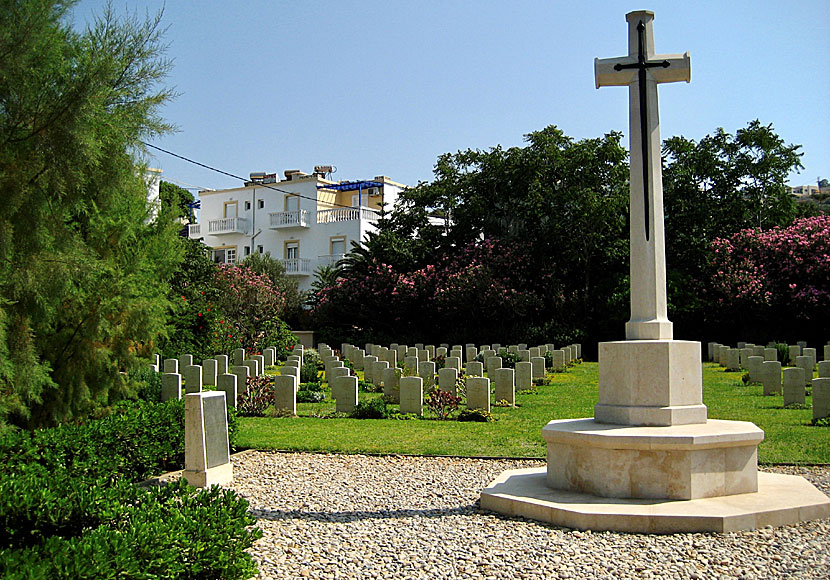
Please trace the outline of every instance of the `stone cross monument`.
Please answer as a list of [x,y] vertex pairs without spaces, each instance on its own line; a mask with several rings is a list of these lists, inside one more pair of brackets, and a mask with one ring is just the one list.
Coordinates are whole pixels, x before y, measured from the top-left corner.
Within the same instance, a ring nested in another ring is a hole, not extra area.
[[626,339],[673,339],[671,323],[667,318],[664,226],[661,162],[661,142],[659,125],[657,83],[689,81],[691,70],[689,53],[678,55],[654,55],[653,12],[639,11],[626,15],[629,26],[629,55],[625,57],[599,60],[595,58],[595,76],[597,89],[603,86],[628,86],[630,114],[629,134],[630,144],[630,240],[631,318],[626,327]]
[[550,421],[541,431],[547,445],[547,468],[507,471],[482,492],[480,507],[514,515],[521,515],[569,527],[639,532],[724,531],[783,524],[830,515],[830,500],[802,478],[757,473],[757,445],[763,440],[764,432],[750,422],[710,420],[702,400],[702,367],[700,342],[673,340],[672,326],[667,317],[664,237],[657,85],[662,82],[690,81],[690,55],[655,55],[651,11],[627,13],[629,56],[595,61],[596,86],[629,86],[630,111],[630,236],[631,318],[626,325],[626,340],[599,343],[599,399],[593,418]]
[[662,426],[706,422],[706,408],[702,403],[702,374],[700,368],[700,343],[673,340],[672,324],[667,317],[664,224],[657,84],[667,82],[690,81],[691,70],[689,53],[678,55],[655,55],[653,35],[653,12],[639,11],[627,14],[629,56],[594,61],[596,86],[628,86],[630,115],[630,297],[631,317],[626,326],[626,340],[600,344],[600,376],[600,400],[595,410],[596,421],[613,424]]

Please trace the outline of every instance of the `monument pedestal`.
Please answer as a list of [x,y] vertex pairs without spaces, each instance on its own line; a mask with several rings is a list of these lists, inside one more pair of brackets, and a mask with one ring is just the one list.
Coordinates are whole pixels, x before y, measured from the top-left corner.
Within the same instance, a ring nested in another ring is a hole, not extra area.
[[[481,508],[572,528],[641,533],[721,532],[753,529],[769,525],[786,525],[830,516],[830,499],[801,477],[757,472],[757,447],[764,437],[763,431],[750,422],[707,420],[702,398],[702,372],[699,343],[669,340],[636,340],[600,344],[600,402],[596,407],[597,418],[552,421],[541,430],[547,445],[547,468],[507,470],[481,493]],[[634,424],[608,423],[609,418],[621,418]],[[703,421],[691,422],[702,413]]]
[[664,339],[660,340],[630,340],[599,343],[599,401],[595,408],[595,418],[598,422],[622,425],[665,426],[684,424],[705,423],[707,418],[707,408],[702,402],[702,382],[701,347],[699,342]]
[[749,422],[711,420],[701,424],[666,427],[639,427],[605,424],[590,419],[552,421],[541,430],[547,444],[547,484],[551,488],[592,494],[600,497],[685,500],[757,492],[757,447],[764,437],[763,431]]

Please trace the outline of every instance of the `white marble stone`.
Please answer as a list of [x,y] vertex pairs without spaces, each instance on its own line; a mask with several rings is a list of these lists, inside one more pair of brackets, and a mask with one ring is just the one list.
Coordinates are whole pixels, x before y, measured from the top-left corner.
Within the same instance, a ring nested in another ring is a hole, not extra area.
[[233,472],[230,456],[225,393],[220,391],[189,393],[185,395],[185,468],[182,474],[192,486],[199,487],[207,487],[213,485],[222,485],[232,482]]
[[182,378],[180,374],[176,373],[163,373],[161,377],[161,401],[164,402],[173,399],[181,399],[182,394],[181,389]]
[[467,378],[467,409],[479,409],[490,412],[490,379],[488,378],[471,376]]
[[401,377],[400,382],[400,413],[412,413],[421,416],[423,411],[423,380],[419,377]]

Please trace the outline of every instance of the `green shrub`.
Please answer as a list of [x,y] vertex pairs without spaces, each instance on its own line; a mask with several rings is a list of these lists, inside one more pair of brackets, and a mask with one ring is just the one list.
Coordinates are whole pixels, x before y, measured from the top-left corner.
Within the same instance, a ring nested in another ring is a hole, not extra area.
[[496,420],[494,416],[489,412],[479,409],[464,409],[459,414],[457,420],[461,422],[492,422]]
[[382,419],[388,417],[388,412],[386,402],[381,398],[373,398],[367,400],[361,401],[356,405],[351,415],[353,418],[360,419]]
[[363,380],[358,380],[358,390],[362,392],[371,393],[377,393],[383,391],[383,386],[379,383],[370,383]]
[[499,350],[498,356],[502,358],[502,368],[509,368],[514,369],[517,362],[519,362],[520,358],[518,354],[508,351],[508,349],[503,348]]
[[773,344],[777,351],[777,358],[781,363],[782,367],[787,366],[791,364],[789,353],[789,346],[785,343],[777,342]]
[[322,389],[319,383],[301,383],[299,387],[296,397],[297,402],[306,403],[315,403],[322,402],[325,398],[325,393]]
[[821,418],[814,419],[810,422],[813,426],[824,427],[830,427],[830,417],[823,417]]
[[[43,494],[35,489],[19,489],[26,495],[18,501],[34,507],[45,498],[39,514],[58,513],[53,519],[63,525],[59,531],[44,518],[31,529],[32,519],[19,520],[17,529],[4,528],[6,538],[26,536],[30,541],[13,543],[6,541],[0,549],[0,576],[11,579],[69,579],[136,578],[156,579],[213,578],[243,579],[256,574],[256,566],[247,550],[262,533],[257,529],[249,527],[256,522],[247,512],[248,502],[230,491],[216,487],[196,491],[182,480],[167,486],[144,490],[124,483],[109,487],[93,485],[81,490],[80,481],[70,478],[42,479]],[[4,502],[0,506],[6,517],[8,504]]]
[[183,465],[184,449],[184,401],[178,400],[156,405],[145,401],[126,401],[118,404],[110,416],[78,426],[65,426],[31,432],[23,431],[6,433],[0,440],[0,463],[7,472],[27,463],[36,463],[49,470],[68,470],[79,476],[96,479],[140,481],[152,475],[179,468]]
[[129,372],[127,376],[128,388],[140,399],[156,403],[161,403],[161,373],[149,369],[149,363]]
[[303,364],[300,369],[300,382],[305,383],[315,383],[320,381],[318,364],[312,360],[307,360],[305,358]]
[[270,381],[267,377],[252,377],[248,376],[246,383],[246,388],[237,398],[237,412],[243,416],[264,416],[267,409],[274,405],[274,388]]
[[[134,578],[247,578],[257,572],[251,557],[245,551],[261,533],[248,527],[255,522],[247,512],[248,503],[231,492],[215,488],[198,492],[181,480],[173,485],[145,490],[134,484],[152,475],[182,467],[184,438],[184,402],[178,399],[161,404],[135,401],[118,404],[110,416],[82,425],[66,426],[31,432],[6,432],[0,442],[0,577],[33,579]],[[228,415],[230,436],[236,436],[236,413],[231,409]]]

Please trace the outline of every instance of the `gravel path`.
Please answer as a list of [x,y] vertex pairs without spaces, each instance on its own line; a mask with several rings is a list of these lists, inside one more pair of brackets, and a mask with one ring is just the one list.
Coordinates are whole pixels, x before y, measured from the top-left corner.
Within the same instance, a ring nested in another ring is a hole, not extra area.
[[[248,499],[264,535],[251,550],[260,567],[260,578],[476,578],[489,579],[560,578],[744,578],[830,578],[830,519],[792,526],[726,534],[684,534],[654,536],[601,532],[580,532],[479,511],[477,503],[481,489],[505,469],[544,466],[544,461],[352,456],[261,452],[252,451],[235,457],[233,488]],[[830,468],[779,467],[770,470],[803,475],[830,496]]]

